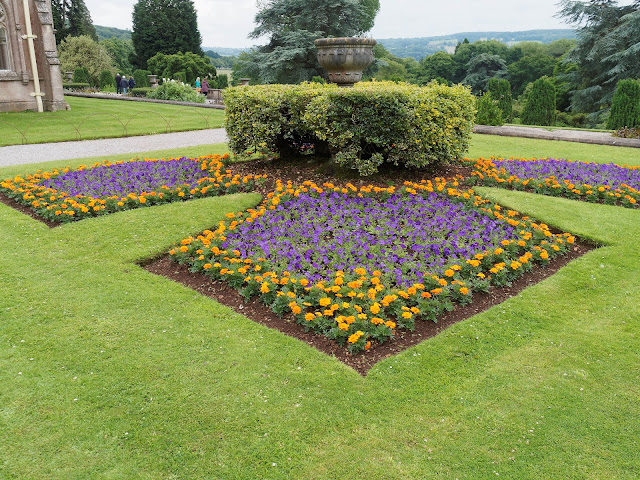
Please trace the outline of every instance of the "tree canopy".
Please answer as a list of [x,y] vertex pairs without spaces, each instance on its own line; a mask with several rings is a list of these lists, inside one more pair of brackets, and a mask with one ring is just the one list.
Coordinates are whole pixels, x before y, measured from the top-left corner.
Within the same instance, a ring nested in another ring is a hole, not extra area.
[[83,0],[51,0],[54,27],[56,31],[55,36],[57,45],[68,36],[78,37],[84,34],[97,41],[98,39],[90,14]]
[[324,73],[316,59],[315,39],[325,37],[347,37],[361,35],[371,28],[379,7],[379,0],[270,0],[261,7],[255,18],[256,27],[251,34],[252,38],[269,37],[269,43],[240,56],[234,67],[234,76],[248,76],[262,83],[298,83]]
[[181,52],[191,52],[204,57],[201,45],[201,37],[197,24],[197,14],[192,0],[140,0],[134,5],[132,40],[135,51],[135,55],[131,57],[131,63],[138,68],[146,68],[148,59],[160,52],[169,55]]
[[74,71],[77,67],[82,67],[86,68],[89,74],[89,84],[98,85],[100,75],[101,71],[106,70],[113,71],[112,59],[106,51],[94,40],[90,36],[83,35],[78,37],[68,37],[61,42],[58,48],[62,71]]
[[574,83],[580,86],[571,98],[571,109],[585,112],[602,113],[611,103],[617,82],[626,78],[640,78],[640,63],[637,58],[640,53],[640,0],[634,1],[631,5],[620,6],[616,0],[594,0],[586,1],[562,0],[560,15],[569,23],[578,27],[578,38],[576,47],[568,54],[567,61],[575,63],[578,67],[572,73]]

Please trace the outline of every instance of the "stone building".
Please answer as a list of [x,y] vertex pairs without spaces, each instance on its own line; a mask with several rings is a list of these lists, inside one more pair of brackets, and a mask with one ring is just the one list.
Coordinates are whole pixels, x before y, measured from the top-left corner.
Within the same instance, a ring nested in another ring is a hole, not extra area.
[[[57,56],[50,0],[0,0],[0,112],[12,112],[29,110],[40,111],[54,111],[68,108],[63,96],[60,63]],[[34,77],[38,77],[38,83],[34,82]]]

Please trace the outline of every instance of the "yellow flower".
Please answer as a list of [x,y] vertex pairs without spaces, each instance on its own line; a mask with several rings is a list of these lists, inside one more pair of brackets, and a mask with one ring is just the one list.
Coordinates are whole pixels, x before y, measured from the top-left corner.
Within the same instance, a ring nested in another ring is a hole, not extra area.
[[315,315],[312,313],[307,313],[305,316],[305,320],[307,321],[311,321],[315,319]]
[[321,298],[319,302],[320,306],[325,307],[331,304],[331,299],[327,298],[329,297],[323,297],[325,298]]

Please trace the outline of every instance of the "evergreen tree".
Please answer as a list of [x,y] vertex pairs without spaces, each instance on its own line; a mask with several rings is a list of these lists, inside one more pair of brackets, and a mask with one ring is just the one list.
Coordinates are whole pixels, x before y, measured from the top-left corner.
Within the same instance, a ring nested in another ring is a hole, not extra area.
[[234,78],[245,76],[263,83],[299,83],[325,73],[317,61],[314,40],[325,37],[347,37],[359,35],[370,29],[379,7],[379,0],[270,0],[261,7],[255,18],[256,27],[250,36],[256,38],[265,36],[269,37],[269,43],[240,55],[234,66]]
[[60,44],[60,42],[68,36],[75,37],[85,35],[97,41],[98,39],[90,14],[83,0],[51,0],[52,11],[55,31],[56,44]]
[[522,115],[522,123],[529,125],[543,125],[550,126],[555,124],[556,108],[555,88],[552,82],[547,77],[542,77],[534,82],[525,104]]
[[465,84],[471,86],[473,91],[477,94],[485,91],[487,84],[491,78],[505,78],[508,74],[507,67],[505,61],[499,56],[486,53],[483,53],[476,56],[472,57],[468,63],[467,74],[462,81]]
[[476,105],[477,111],[476,120],[476,124],[482,125],[499,126],[503,125],[502,113],[497,101],[493,99],[489,93],[485,93],[477,99]]
[[146,69],[148,60],[158,53],[171,54],[190,52],[205,57],[201,47],[201,37],[197,24],[197,14],[192,0],[140,0],[134,5],[132,40],[135,51],[130,60],[133,65],[142,69]]
[[487,93],[489,94],[490,98],[496,101],[501,112],[501,119],[504,121],[509,121],[512,115],[513,102],[510,83],[507,79],[495,78],[491,78],[487,84]]
[[571,106],[573,110],[586,112],[601,113],[610,105],[617,82],[622,79],[640,77],[640,63],[637,58],[640,47],[640,0],[634,1],[631,5],[621,6],[614,0],[591,0],[587,2],[571,0],[561,0],[562,9],[559,15],[565,18],[567,22],[579,26],[577,46],[568,54],[567,61],[575,63],[579,66],[573,73],[573,82],[581,87],[572,95]]
[[610,114],[607,123],[607,128],[613,130],[620,128],[628,128],[635,127],[640,125],[640,84],[637,80],[631,79],[625,79],[618,82],[615,93],[613,97]]

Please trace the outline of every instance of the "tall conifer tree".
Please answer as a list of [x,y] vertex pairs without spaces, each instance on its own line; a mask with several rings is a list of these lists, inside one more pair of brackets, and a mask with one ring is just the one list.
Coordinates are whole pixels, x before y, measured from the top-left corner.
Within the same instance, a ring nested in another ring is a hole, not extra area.
[[92,21],[90,13],[83,0],[51,0],[52,11],[54,23],[56,42],[58,44],[68,36],[78,37],[85,34],[97,42],[98,39],[95,28]]
[[147,60],[158,53],[170,54],[191,52],[204,57],[201,45],[201,37],[197,24],[197,14],[192,0],[139,0],[134,7],[132,38],[135,54],[131,59],[131,63],[138,68],[146,69]]

